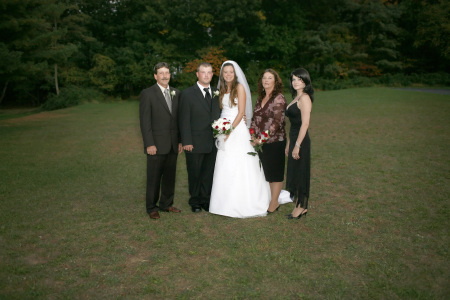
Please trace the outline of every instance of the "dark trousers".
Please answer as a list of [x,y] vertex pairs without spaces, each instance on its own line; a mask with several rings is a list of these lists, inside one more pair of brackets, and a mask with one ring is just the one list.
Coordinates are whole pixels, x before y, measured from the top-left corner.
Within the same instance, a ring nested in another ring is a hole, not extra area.
[[209,209],[210,198],[211,194],[213,179],[215,163],[217,151],[216,147],[213,147],[213,150],[209,153],[191,153],[185,152],[186,156],[186,161],[188,174],[189,190],[190,195],[189,204],[192,207],[202,207],[207,210]]
[[[158,208],[165,209],[173,205],[175,184],[176,170],[177,159],[178,155],[171,149],[170,154],[152,155],[147,155],[147,177],[146,200],[146,207],[147,213],[158,211]],[[157,205],[159,199],[159,207]],[[161,191],[161,197],[159,196]]]

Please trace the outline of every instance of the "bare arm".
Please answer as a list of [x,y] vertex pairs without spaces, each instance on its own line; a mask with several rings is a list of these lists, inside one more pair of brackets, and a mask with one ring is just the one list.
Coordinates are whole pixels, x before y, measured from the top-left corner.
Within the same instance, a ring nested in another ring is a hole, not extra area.
[[302,124],[300,128],[298,136],[296,142],[295,140],[296,145],[294,148],[292,154],[292,155],[294,159],[298,159],[299,157],[299,153],[300,149],[297,145],[301,145],[302,142],[306,134],[309,127],[310,119],[310,115],[312,107],[312,103],[310,97],[306,94],[301,96],[297,104],[301,112]]
[[287,136],[287,140],[285,150],[285,154],[287,157],[289,153],[289,149],[290,141],[288,135]]
[[[238,101],[238,113],[235,119],[232,124],[233,128],[236,128],[243,119],[243,117],[245,113],[246,95],[244,87],[240,84],[239,83],[237,87]],[[230,100],[233,101],[235,100]]]

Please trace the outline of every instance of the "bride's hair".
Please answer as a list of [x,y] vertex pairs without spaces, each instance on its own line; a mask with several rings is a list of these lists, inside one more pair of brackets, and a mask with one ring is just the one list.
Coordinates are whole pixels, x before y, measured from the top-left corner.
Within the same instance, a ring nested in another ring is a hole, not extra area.
[[222,67],[219,78],[220,82],[219,91],[220,92],[219,101],[220,107],[222,110],[223,106],[222,100],[224,96],[228,89],[227,83],[226,82],[223,76],[223,71],[226,66],[231,66],[233,69],[234,74],[234,78],[231,83],[230,94],[230,106],[234,106],[237,105],[234,101],[234,100],[237,96],[237,89],[238,81],[235,68],[234,67],[232,63],[224,63]]

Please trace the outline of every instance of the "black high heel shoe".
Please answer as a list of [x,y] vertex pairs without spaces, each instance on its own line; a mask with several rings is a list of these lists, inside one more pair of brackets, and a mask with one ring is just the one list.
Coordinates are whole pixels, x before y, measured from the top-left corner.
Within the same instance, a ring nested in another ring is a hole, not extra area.
[[267,213],[270,214],[275,212],[279,210],[277,209],[279,209],[281,205],[280,205],[273,211],[271,211],[267,210]]
[[297,217],[295,217],[291,214],[290,213],[287,217],[287,219],[299,219],[303,216],[305,216],[306,219],[306,215],[308,211],[307,211],[303,213],[304,209]]

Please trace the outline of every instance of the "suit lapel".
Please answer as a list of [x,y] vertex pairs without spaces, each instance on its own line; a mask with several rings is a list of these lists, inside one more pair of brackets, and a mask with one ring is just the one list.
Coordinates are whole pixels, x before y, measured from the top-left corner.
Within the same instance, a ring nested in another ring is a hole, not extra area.
[[219,98],[219,96],[214,96],[214,93],[219,90],[215,89],[212,89],[212,94],[213,92],[212,97],[213,97],[212,100],[213,101],[212,105],[212,109],[213,111],[215,106],[220,107]]
[[198,97],[201,104],[209,113],[211,110],[210,104],[208,103],[206,99],[203,95],[202,91],[200,89],[196,83],[195,87],[195,91],[197,96]]
[[[178,92],[174,90],[170,89],[170,95],[172,102],[172,117],[176,116],[178,114],[174,114],[178,111],[178,102],[179,92]],[[175,95],[172,96],[172,92],[175,92]]]
[[217,101],[218,103],[219,96],[215,96],[214,93],[219,90],[215,89],[216,88],[211,88],[212,92],[212,99],[213,101]]
[[158,85],[156,85],[156,89],[155,91],[157,98],[159,102],[162,102],[163,106],[167,111],[169,114],[170,112],[168,105],[164,96],[161,90]]

